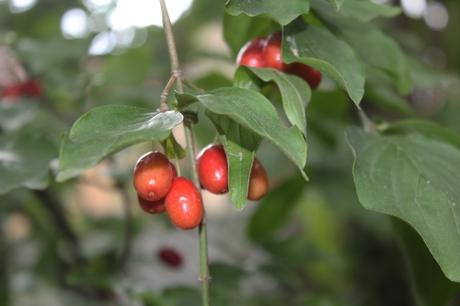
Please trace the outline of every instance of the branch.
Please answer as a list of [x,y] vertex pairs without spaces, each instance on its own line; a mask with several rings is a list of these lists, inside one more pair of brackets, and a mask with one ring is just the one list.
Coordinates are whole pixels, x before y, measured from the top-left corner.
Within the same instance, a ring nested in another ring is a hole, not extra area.
[[366,132],[371,133],[377,133],[377,129],[374,123],[372,122],[364,111],[365,110],[359,109],[358,112],[359,117],[361,121],[363,127]]
[[[200,260],[200,278],[202,293],[202,306],[210,306],[209,289],[210,278],[208,259],[208,249],[207,234],[206,215],[204,211],[202,222],[199,227],[199,238]],[[178,90],[181,94],[184,90],[182,76],[182,72],[180,68],[176,46],[171,24],[165,2],[165,0],[159,0],[162,12],[163,24],[165,32],[168,49],[171,61],[171,67],[172,75],[177,78]],[[185,131],[187,146],[187,154],[192,171],[193,180],[201,195],[201,189],[196,168],[195,153],[194,141],[192,128],[190,123],[186,122],[185,127]]]

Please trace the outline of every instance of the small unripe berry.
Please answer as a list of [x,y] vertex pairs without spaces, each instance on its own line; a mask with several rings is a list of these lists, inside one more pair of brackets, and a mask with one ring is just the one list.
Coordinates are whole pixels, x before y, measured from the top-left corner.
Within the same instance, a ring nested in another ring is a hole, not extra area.
[[309,84],[312,89],[316,89],[320,83],[322,78],[322,73],[309,66],[301,63],[294,63],[289,65],[288,70],[289,72],[298,76],[305,80]]
[[282,58],[281,41],[281,33],[278,32],[271,35],[268,39],[264,47],[263,52],[263,57],[266,67],[273,68],[282,71],[286,70],[286,66],[284,63]]
[[260,199],[267,193],[269,185],[268,177],[265,169],[261,163],[256,159],[254,159],[250,177],[248,196],[248,200],[255,201]]
[[152,214],[156,214],[163,213],[165,210],[165,206],[164,201],[163,199],[156,201],[148,201],[138,196],[138,201],[142,209],[146,212]]
[[228,192],[228,167],[226,155],[222,145],[211,145],[204,148],[197,157],[197,167],[200,183],[203,188],[215,194],[222,194]]
[[242,47],[237,57],[237,64],[252,67],[261,68],[265,66],[265,65],[262,53],[265,42],[265,39],[259,37],[254,39]]
[[200,193],[193,183],[188,179],[184,177],[176,177],[173,181],[170,189],[165,199],[165,205],[169,216],[173,224],[178,227],[185,230],[192,229],[198,226],[201,222],[203,215],[203,207]]
[[135,189],[140,197],[148,201],[157,201],[164,198],[170,189],[174,175],[174,170],[167,158],[161,152],[149,152],[141,157],[136,164],[134,171],[134,176],[133,181]]

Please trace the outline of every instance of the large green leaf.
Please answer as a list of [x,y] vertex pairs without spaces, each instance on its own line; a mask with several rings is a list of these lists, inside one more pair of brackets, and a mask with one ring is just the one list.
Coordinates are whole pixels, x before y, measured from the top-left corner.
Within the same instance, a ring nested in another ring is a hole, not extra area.
[[375,29],[368,31],[360,31],[344,30],[342,33],[347,42],[352,46],[357,53],[366,63],[383,71],[393,78],[398,88],[399,92],[406,94],[412,90],[412,81],[409,66],[403,53],[399,46],[393,39],[377,29]]
[[363,22],[368,22],[378,17],[393,17],[399,14],[401,11],[398,7],[390,6],[382,4],[375,3],[374,1],[364,0],[347,0],[343,2],[343,3],[339,11],[340,14],[344,16],[356,19]]
[[382,136],[365,133],[357,129],[350,129],[346,134],[355,156],[355,163],[353,169],[353,174],[359,200],[365,208],[397,217],[409,223],[421,236],[444,273],[450,280],[460,282],[460,215],[460,149],[446,143],[417,134]]
[[227,156],[229,171],[229,190],[230,198],[236,209],[243,209],[247,203],[247,197],[249,185],[249,179],[252,167],[253,160],[257,149],[262,139],[251,131],[245,128],[228,117],[207,111],[206,113],[216,127],[219,132],[223,137],[225,150]]
[[298,127],[306,136],[307,127],[305,109],[311,97],[311,90],[305,81],[295,76],[286,74],[277,70],[269,68],[248,68],[256,75],[265,82],[274,81],[278,87],[282,96],[283,108],[290,123]]
[[60,156],[59,172],[57,177],[58,181],[62,181],[78,175],[90,167],[95,165],[107,156],[133,144],[146,141],[160,141],[165,139],[169,134],[172,128],[182,122],[183,118],[182,114],[176,111],[158,112],[152,112],[148,109],[123,105],[109,105],[95,108],[82,116],[75,122],[70,131],[64,138],[62,142]]
[[[261,94],[247,89],[230,87],[214,90],[207,94],[195,95],[195,99],[201,103],[205,108],[214,113],[227,116],[239,124],[260,136],[269,140],[276,146],[290,159],[298,166],[302,173],[306,163],[307,157],[307,146],[303,135],[297,127],[286,128],[282,124],[273,105]],[[191,95],[178,95],[179,100],[183,98],[188,99]]]
[[243,13],[249,16],[268,15],[282,25],[286,25],[302,14],[308,13],[309,9],[309,0],[285,0],[281,1],[277,0],[229,0],[226,5],[227,12],[232,15],[239,15]]
[[36,133],[9,133],[0,136],[0,194],[8,192],[15,188],[24,187],[35,189],[44,189],[48,185],[50,161],[57,156],[57,149],[50,141]]
[[455,293],[459,292],[460,288],[459,284],[451,282],[445,277],[440,268],[431,255],[420,236],[407,224],[397,219],[393,220],[394,227],[397,237],[406,257],[406,262],[411,273],[416,298],[418,306],[439,306],[446,305]]
[[333,79],[348,92],[349,95],[356,105],[358,106],[364,94],[365,73],[363,64],[356,56],[352,48],[345,42],[337,37],[325,28],[306,24],[301,21],[297,21],[285,27],[283,35],[283,57],[286,63],[301,62],[311,66],[324,73]]

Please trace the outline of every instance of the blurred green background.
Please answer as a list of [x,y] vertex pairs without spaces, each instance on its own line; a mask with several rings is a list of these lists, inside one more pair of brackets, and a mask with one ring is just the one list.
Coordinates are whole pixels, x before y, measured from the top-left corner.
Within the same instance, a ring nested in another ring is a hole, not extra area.
[[[314,94],[307,113],[309,128],[309,184],[305,183],[286,159],[269,144],[264,143],[258,153],[271,178],[271,193],[260,203],[251,203],[243,212],[233,209],[226,196],[204,195],[209,221],[213,305],[249,305],[394,306],[460,304],[459,286],[446,280],[419,237],[404,224],[385,216],[365,211],[357,201],[351,175],[352,155],[343,137],[345,127],[360,122],[347,96],[327,78]],[[147,143],[124,150],[77,179],[61,184],[53,182],[43,191],[17,189],[0,196],[0,305],[34,306],[39,305],[146,305],[189,306],[200,305],[197,233],[180,231],[172,227],[166,217],[146,215],[139,209],[131,183],[131,172],[137,158],[151,147]],[[43,135],[56,151],[62,135],[81,114],[94,106],[117,103],[158,108],[160,92],[169,76],[169,60],[157,1],[153,0],[0,0],[0,88],[27,78],[39,80],[44,92],[42,96],[0,102],[0,134],[31,133]],[[393,120],[405,115],[427,117],[460,132],[460,1],[403,0],[399,1],[378,1],[402,6],[404,12],[396,18],[379,21],[386,33],[398,41],[410,60],[414,91],[405,97],[399,97],[380,79],[369,81],[363,107],[377,120]],[[201,88],[209,89],[230,84],[236,66],[234,57],[223,36],[224,0],[167,0],[173,22],[180,59],[187,78]],[[200,148],[212,142],[216,135],[210,123],[203,117],[196,129]],[[165,248],[181,257],[181,263],[176,265],[158,255]],[[31,146],[30,159],[35,157]]]

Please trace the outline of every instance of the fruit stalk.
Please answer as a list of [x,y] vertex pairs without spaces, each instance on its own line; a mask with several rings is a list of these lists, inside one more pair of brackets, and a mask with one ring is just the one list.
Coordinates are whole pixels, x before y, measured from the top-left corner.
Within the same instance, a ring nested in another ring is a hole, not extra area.
[[[206,216],[203,212],[203,218],[199,228],[200,271],[200,278],[202,290],[202,306],[210,306],[209,291],[209,285],[210,277],[208,261],[208,250],[207,235]],[[179,92],[183,92],[182,71],[181,73],[178,57],[172,26],[165,2],[165,0],[159,0],[162,12],[163,25],[168,46],[168,49],[171,62],[171,70],[177,81],[177,88]],[[193,133],[191,125],[185,123],[185,129],[187,153],[192,171],[193,182],[201,193],[201,188],[199,182],[196,166],[194,142]]]

